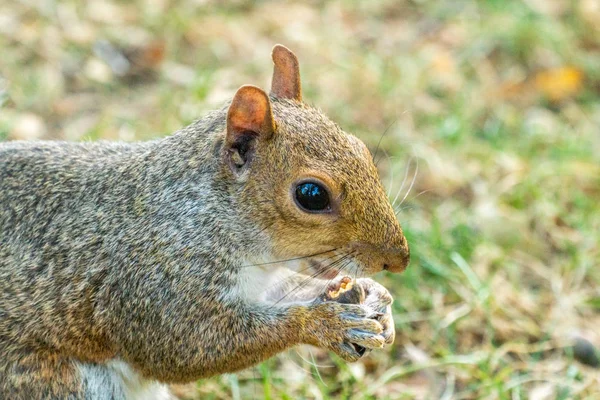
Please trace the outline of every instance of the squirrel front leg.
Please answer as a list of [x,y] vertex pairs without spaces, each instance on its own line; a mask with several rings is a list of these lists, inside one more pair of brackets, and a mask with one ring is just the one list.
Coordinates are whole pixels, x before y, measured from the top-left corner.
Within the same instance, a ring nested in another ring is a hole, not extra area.
[[334,302],[273,306],[266,304],[250,304],[240,301],[205,311],[201,317],[177,322],[177,331],[165,336],[165,332],[160,326],[148,331],[141,337],[130,336],[122,345],[120,357],[132,364],[145,375],[169,383],[183,383],[224,373],[233,372],[252,366],[298,344],[308,344],[332,350],[347,361],[356,361],[361,355],[351,343],[368,348],[382,348],[385,342],[382,325],[373,318],[373,311],[363,305],[341,304]]

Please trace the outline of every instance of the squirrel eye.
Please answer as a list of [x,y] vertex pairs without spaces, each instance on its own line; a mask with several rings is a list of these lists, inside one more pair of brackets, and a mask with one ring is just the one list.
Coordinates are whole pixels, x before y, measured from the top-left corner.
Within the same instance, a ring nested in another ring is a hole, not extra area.
[[304,211],[313,212],[325,211],[329,209],[330,205],[329,193],[324,187],[317,183],[313,182],[304,182],[297,185],[295,191],[295,196],[296,202]]

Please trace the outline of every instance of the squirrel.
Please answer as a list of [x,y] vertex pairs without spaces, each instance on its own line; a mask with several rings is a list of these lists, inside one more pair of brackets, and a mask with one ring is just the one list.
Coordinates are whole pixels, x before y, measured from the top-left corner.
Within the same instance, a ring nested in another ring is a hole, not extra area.
[[[346,133],[320,111],[302,101],[298,59],[288,48],[277,44],[272,51],[274,66],[270,95],[250,84],[240,87],[229,104],[165,138],[149,142],[127,143],[106,142],[74,143],[51,141],[0,143],[0,399],[169,399],[169,384],[189,382],[250,367],[293,346],[306,344],[328,349],[349,362],[359,359],[366,349],[376,349],[393,342],[395,333],[391,312],[392,297],[384,287],[365,276],[381,271],[402,272],[409,263],[409,247],[367,148],[358,138]],[[325,287],[339,281],[343,270],[357,277],[355,284],[365,291],[364,300],[349,302],[322,300]]]

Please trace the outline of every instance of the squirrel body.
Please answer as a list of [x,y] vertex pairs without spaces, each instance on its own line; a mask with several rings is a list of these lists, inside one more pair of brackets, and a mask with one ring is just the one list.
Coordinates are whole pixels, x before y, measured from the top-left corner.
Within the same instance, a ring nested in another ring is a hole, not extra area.
[[[408,247],[367,150],[359,140],[347,134],[317,110],[302,103],[297,58],[283,46],[274,47],[275,69],[271,96],[252,86],[241,87],[231,103],[161,140],[139,143],[8,142],[0,144],[0,398],[21,399],[170,399],[166,384],[187,382],[249,367],[295,345],[306,344],[324,347],[352,362],[360,357],[355,345],[376,349],[393,340],[389,292],[368,278],[358,280],[367,293],[365,304],[345,304],[315,300],[337,273],[345,269],[362,276],[386,269],[399,272],[408,264]],[[320,205],[325,198],[328,207],[315,211],[298,204]]]

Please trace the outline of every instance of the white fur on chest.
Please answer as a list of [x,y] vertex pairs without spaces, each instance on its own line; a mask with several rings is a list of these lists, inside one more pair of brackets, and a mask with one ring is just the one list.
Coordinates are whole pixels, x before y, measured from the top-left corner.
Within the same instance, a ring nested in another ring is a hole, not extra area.
[[126,363],[120,360],[112,360],[104,364],[99,365],[89,364],[77,364],[78,368],[81,374],[86,398],[98,400],[112,399],[125,400],[174,400],[175,398],[171,394],[167,385],[153,380],[145,379],[136,372]]
[[275,291],[291,277],[296,273],[291,268],[289,261],[285,267],[274,264],[269,264],[268,262],[263,265],[248,266],[247,264],[238,275],[238,283],[233,291],[227,294],[238,299],[242,299],[250,303],[270,303],[269,294]]
[[114,360],[107,363],[107,366],[117,372],[120,376],[124,384],[124,390],[127,400],[166,400],[175,399],[170,393],[167,385],[158,382],[153,380],[149,380],[142,377],[136,372],[125,362],[118,360]]

